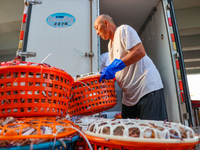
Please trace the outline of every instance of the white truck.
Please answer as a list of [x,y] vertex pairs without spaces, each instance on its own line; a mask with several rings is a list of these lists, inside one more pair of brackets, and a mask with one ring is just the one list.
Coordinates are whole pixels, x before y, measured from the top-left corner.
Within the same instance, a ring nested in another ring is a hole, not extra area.
[[[194,126],[195,124],[187,82],[181,47],[177,27],[172,0],[98,0],[29,0],[25,0],[25,4],[19,46],[17,54],[23,56],[23,60],[35,62],[44,62],[64,70],[71,75],[74,76],[91,72],[99,72],[99,60],[100,54],[107,51],[107,42],[102,40],[97,36],[93,26],[94,21],[99,14],[109,14],[114,20],[117,26],[124,24],[128,24],[136,29],[141,38],[147,54],[148,54],[155,64],[161,75],[164,86],[164,91],[169,121],[180,122],[189,126]],[[120,111],[121,97],[121,90],[117,86],[118,102],[116,107],[107,111]]]

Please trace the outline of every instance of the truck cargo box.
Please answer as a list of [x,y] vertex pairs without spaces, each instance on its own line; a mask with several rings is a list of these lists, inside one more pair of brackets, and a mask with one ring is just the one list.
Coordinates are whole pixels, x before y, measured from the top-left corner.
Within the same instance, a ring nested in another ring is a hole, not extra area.
[[[164,86],[164,93],[166,102],[169,121],[181,122],[187,125],[193,125],[193,118],[190,99],[183,60],[182,52],[180,48],[180,45],[173,5],[171,0],[153,0],[149,1],[143,0],[128,0],[124,1],[118,0],[56,0],[42,0],[38,1],[27,1],[30,3],[25,6],[24,14],[28,16],[22,27],[25,33],[22,40],[21,38],[22,46],[18,53],[30,55],[26,52],[36,53],[36,57],[24,57],[24,60],[28,61],[41,62],[46,56],[51,55],[44,62],[63,69],[73,76],[90,72],[95,72],[99,71],[99,60],[100,54],[107,51],[107,41],[103,41],[97,36],[93,26],[94,21],[99,14],[107,14],[114,18],[113,19],[118,27],[122,24],[127,24],[133,27],[139,34],[146,51],[155,64],[161,75]],[[118,103],[116,107],[109,111],[120,111],[122,91],[117,86],[118,98]]]

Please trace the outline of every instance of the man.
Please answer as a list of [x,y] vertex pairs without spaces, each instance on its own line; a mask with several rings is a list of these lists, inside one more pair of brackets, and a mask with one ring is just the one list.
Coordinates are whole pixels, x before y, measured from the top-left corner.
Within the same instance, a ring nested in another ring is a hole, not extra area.
[[167,115],[164,96],[163,91],[163,85],[158,71],[150,58],[146,55],[145,50],[141,41],[137,33],[133,28],[128,25],[122,25],[117,28],[113,20],[109,15],[104,14],[99,16],[98,16],[94,23],[94,27],[97,33],[102,39],[106,40],[110,39],[108,46],[109,56],[111,64],[103,69],[100,79],[101,82],[103,78],[104,79],[112,79],[116,77],[117,82],[123,91],[122,106],[122,118],[136,118],[154,120],[163,120],[167,119]]

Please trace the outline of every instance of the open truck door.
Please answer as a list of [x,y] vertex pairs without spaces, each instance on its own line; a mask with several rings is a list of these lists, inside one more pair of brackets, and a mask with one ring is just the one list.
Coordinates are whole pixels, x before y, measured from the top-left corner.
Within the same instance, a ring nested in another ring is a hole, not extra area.
[[31,1],[27,0],[25,3],[24,13],[21,33],[24,35],[20,37],[21,46],[18,51],[19,55],[24,56],[23,60],[35,62],[43,62],[62,69],[68,73],[73,76],[90,72],[97,72],[99,65],[98,60],[99,56],[98,54],[97,37],[93,27],[93,23],[96,18],[98,13],[97,8],[97,0],[93,1],[73,0],[37,0]]

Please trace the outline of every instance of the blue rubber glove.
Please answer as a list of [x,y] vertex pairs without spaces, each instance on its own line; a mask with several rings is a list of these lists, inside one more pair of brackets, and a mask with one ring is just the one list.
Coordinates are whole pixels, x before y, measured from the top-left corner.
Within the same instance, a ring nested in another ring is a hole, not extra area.
[[110,65],[106,67],[102,70],[100,78],[100,81],[101,83],[102,79],[111,79],[115,78],[115,76],[116,72],[117,72],[125,68],[126,66],[123,61],[119,59],[115,59]]

